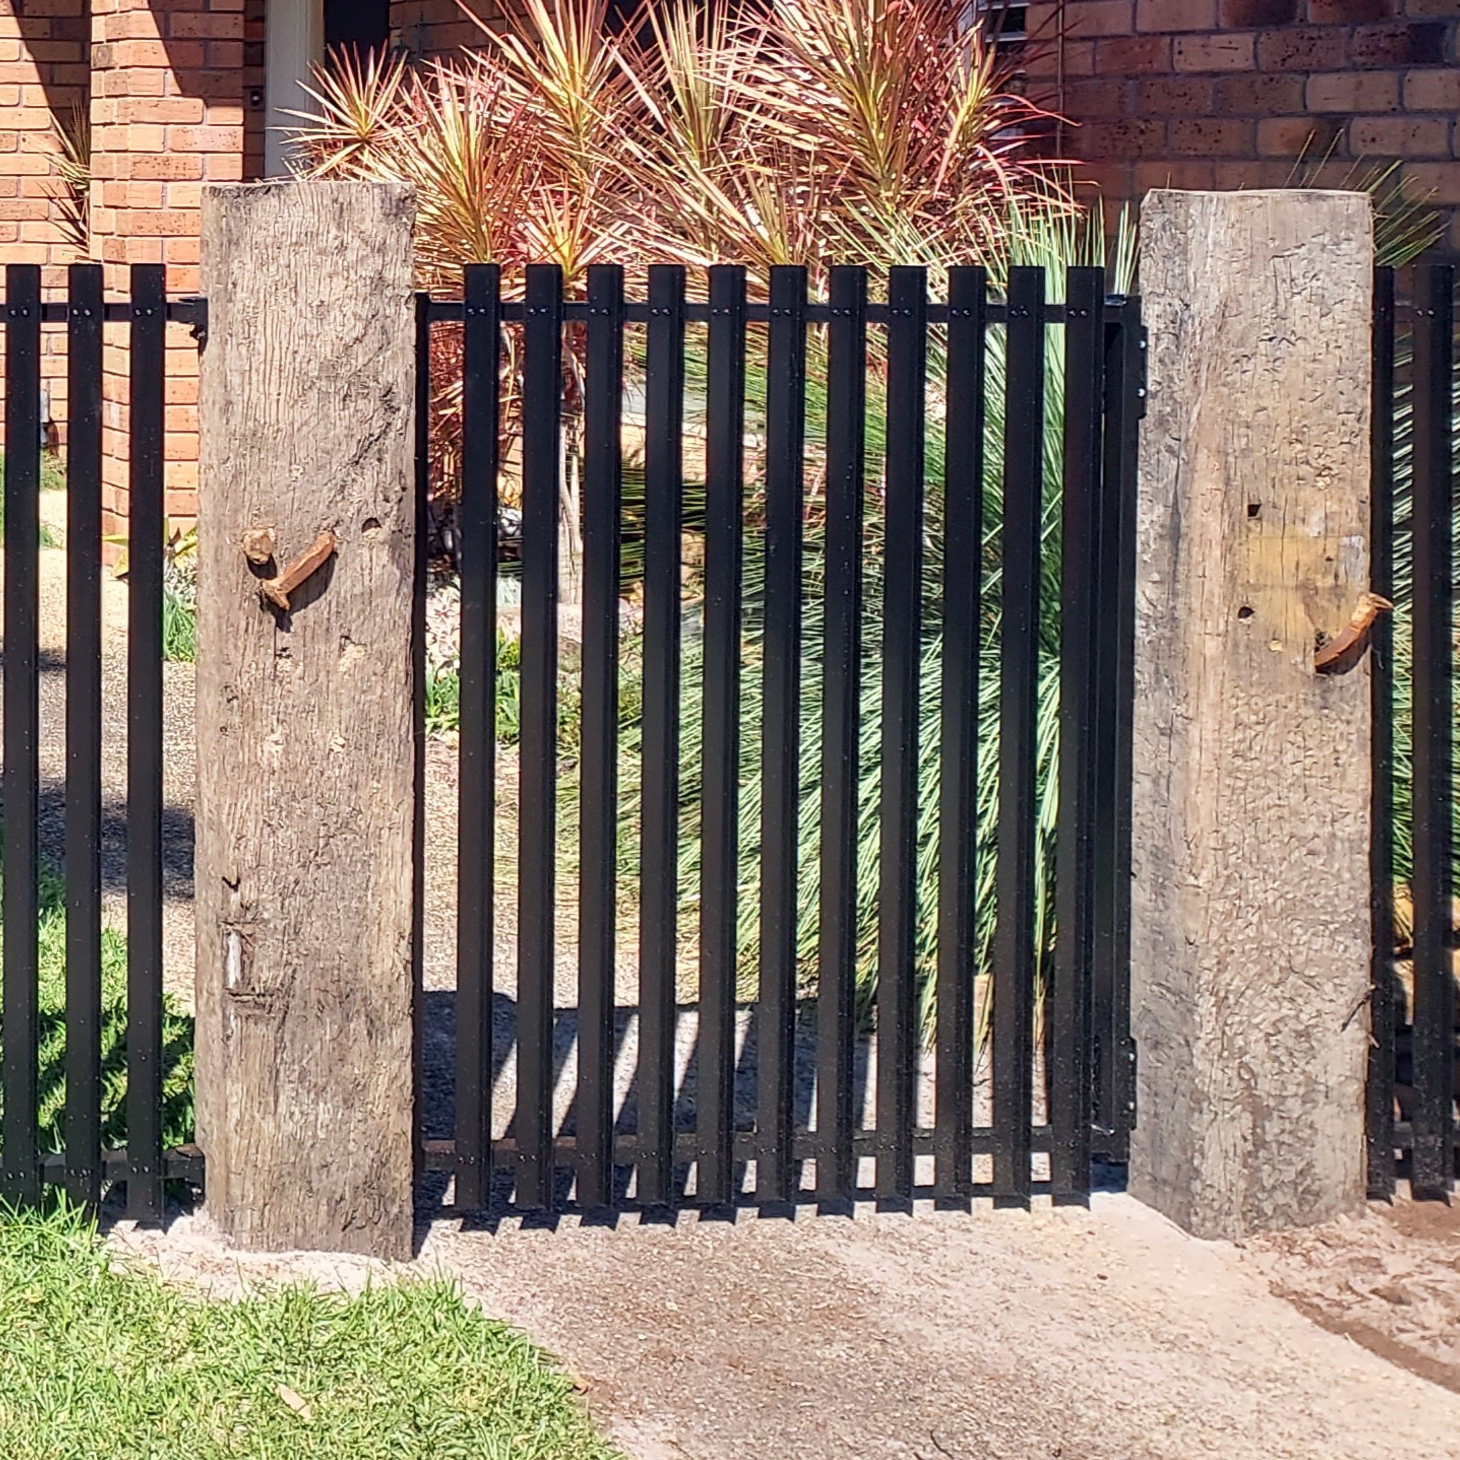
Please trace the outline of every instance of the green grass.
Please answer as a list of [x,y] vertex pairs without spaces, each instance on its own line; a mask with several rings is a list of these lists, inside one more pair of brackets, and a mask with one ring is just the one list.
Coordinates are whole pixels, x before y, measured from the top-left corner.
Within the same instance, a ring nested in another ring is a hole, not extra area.
[[[495,735],[497,743],[509,746],[517,744],[520,734],[520,643],[499,631],[497,638],[497,672],[495,684]],[[425,722],[428,734],[458,733],[460,728],[460,675],[457,667],[453,664],[428,669],[425,686]],[[560,683],[560,747],[572,754],[576,749],[578,691],[576,681],[564,676]],[[569,737],[566,747],[562,743],[563,734]]]
[[[302,1287],[260,1290],[236,1302],[210,1302],[164,1282],[151,1270],[128,1268],[102,1246],[90,1221],[55,1198],[45,1212],[0,1212],[0,1455],[7,1460],[275,1460],[389,1457],[404,1460],[610,1460],[614,1453],[594,1431],[573,1396],[570,1380],[520,1335],[469,1306],[444,1279],[378,1285],[353,1298]],[[43,1150],[64,1149],[65,918],[63,885],[47,868],[39,886],[40,1134]],[[107,1147],[125,1145],[126,945],[115,929],[102,937],[103,1130]],[[192,1138],[192,1019],[170,996],[164,1000],[164,1139],[170,1146]]]
[[[43,1151],[64,1151],[65,1081],[65,924],[64,887],[53,869],[42,870],[37,935],[39,962],[39,1106],[38,1135]],[[125,1103],[126,1083],[126,946],[124,937],[114,929],[102,930],[102,1019],[101,1024],[103,1145],[111,1150],[126,1145]],[[193,1018],[171,995],[164,996],[163,1041],[164,1143],[169,1146],[187,1143],[193,1136]]]
[[40,486],[42,491],[65,490],[67,483],[64,461],[58,452],[47,449],[42,452]]
[[[62,536],[49,522],[41,521],[38,527],[38,546],[42,548],[61,548],[64,544]],[[5,519],[3,494],[0,494],[0,540],[3,540]]]
[[[40,469],[40,490],[44,492],[62,490],[66,489],[67,481],[63,458],[58,452],[46,449],[41,452]],[[0,453],[0,479],[3,479],[4,457]]]
[[441,668],[427,671],[425,690],[425,721],[428,734],[454,733],[460,730],[460,675],[455,669]]
[[597,1435],[574,1397],[570,1379],[524,1337],[467,1304],[447,1279],[381,1283],[351,1298],[306,1287],[261,1288],[236,1301],[209,1301],[123,1260],[102,1245],[88,1219],[60,1206],[48,1214],[0,1215],[0,1452],[9,1460],[297,1460],[609,1460],[616,1453]]

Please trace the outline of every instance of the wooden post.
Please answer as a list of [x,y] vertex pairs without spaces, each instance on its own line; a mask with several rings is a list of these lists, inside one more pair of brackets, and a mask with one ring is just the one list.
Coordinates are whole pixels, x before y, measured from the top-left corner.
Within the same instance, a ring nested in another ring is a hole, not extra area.
[[411,637],[415,536],[413,477],[414,383],[411,189],[395,184],[295,182],[205,190],[201,251],[210,325],[202,364],[197,697],[198,793],[196,861],[198,1138],[206,1157],[206,1206],[224,1233],[246,1247],[349,1250],[405,1259],[412,1243],[412,839],[414,796]]
[[1346,654],[1337,673],[1314,672],[1321,646],[1339,637],[1367,591],[1372,225],[1366,196],[1314,191],[1203,193],[1156,191],[1142,204],[1140,275],[1149,340],[1149,404],[1140,453],[1133,829],[1132,1007],[1138,1055],[1138,1120],[1131,1147],[1130,1190],[1198,1236],[1221,1237],[1322,1221],[1364,1202],[1364,1088],[1370,948],[1368,870],[1369,698],[1367,658]]

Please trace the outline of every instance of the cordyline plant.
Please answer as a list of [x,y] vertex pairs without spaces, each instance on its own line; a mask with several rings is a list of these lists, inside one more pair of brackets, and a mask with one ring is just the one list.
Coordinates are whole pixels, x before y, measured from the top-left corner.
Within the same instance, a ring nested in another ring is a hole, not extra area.
[[319,107],[295,133],[308,174],[405,179],[417,186],[421,285],[454,288],[465,263],[558,261],[573,286],[589,263],[612,261],[638,271],[647,260],[743,263],[761,288],[773,264],[859,263],[995,264],[1005,256],[1011,209],[1073,207],[1028,141],[1046,115],[1014,92],[994,49],[944,0],[794,0],[766,8],[687,4],[651,8],[617,37],[609,32],[607,0],[526,0],[520,16],[501,32],[483,25],[481,48],[411,70],[403,60],[334,56],[310,90]]
[[[338,62],[316,82],[319,111],[299,133],[315,174],[410,179],[418,188],[422,285],[452,291],[464,262],[498,261],[513,286],[527,261],[557,260],[576,290],[588,262],[742,263],[761,293],[775,264],[804,263],[818,289],[827,262],[927,264],[940,293],[947,264],[985,263],[997,286],[1010,263],[1044,264],[1056,300],[1067,264],[1104,262],[1117,292],[1132,286],[1134,230],[1123,225],[1108,257],[1095,218],[1082,223],[1055,171],[1028,147],[1042,114],[1008,90],[992,50],[963,29],[958,6],[914,0],[781,0],[769,14],[682,5],[649,11],[617,40],[606,34],[603,5],[569,0],[558,10],[533,0],[519,29],[484,37],[482,52],[412,72],[399,64]],[[1037,748],[1036,926],[1042,991],[1056,937],[1052,895],[1058,806],[1058,680],[1063,378],[1062,332],[1049,331]],[[920,730],[917,951],[924,1031],[932,1032],[936,927],[942,443],[939,341],[934,331],[930,361],[927,530]],[[798,935],[805,989],[815,988],[822,655],[820,463],[825,417],[825,365],[813,336],[808,364],[807,585],[803,643]],[[1003,336],[989,335],[978,839],[975,866],[978,971],[992,975],[997,767]],[[858,874],[859,994],[866,1009],[876,988],[878,836],[882,386],[875,356],[868,391],[868,479]],[[760,649],[764,615],[756,514],[761,463],[747,450],[748,516],[740,800],[742,993],[753,997],[758,956]],[[681,893],[683,948],[693,949],[697,916],[701,727],[699,639],[687,634],[683,668]],[[639,745],[631,635],[625,643],[621,860],[625,933],[632,925],[637,863]],[[1376,196],[1381,248],[1391,262],[1421,246],[1428,224],[1379,177],[1355,182]],[[453,442],[453,341],[441,330],[437,443]],[[747,411],[752,442],[763,428],[764,361],[751,351]],[[691,340],[689,431],[700,425],[703,359]],[[572,455],[578,363],[569,339],[565,440]],[[686,520],[692,527],[703,485],[687,460]],[[571,866],[574,804],[564,802],[562,863]],[[629,516],[643,507],[631,461],[624,480]],[[565,727],[565,788],[572,793],[572,730]],[[692,997],[692,959],[686,959],[684,997]],[[626,531],[626,575],[636,546]]]
[[[609,28],[607,0],[529,0],[503,31],[483,26],[481,47],[414,69],[399,58],[333,56],[310,90],[317,105],[293,134],[308,175],[407,180],[416,187],[418,283],[441,294],[458,291],[463,264],[497,262],[509,289],[520,287],[523,264],[556,261],[575,292],[592,262],[613,262],[638,275],[648,261],[746,265],[752,290],[763,292],[773,265],[804,263],[818,287],[827,261],[862,263],[878,271],[897,263],[1002,265],[1012,219],[1022,212],[1073,211],[1050,163],[1035,156],[1029,136],[1046,115],[1013,92],[993,49],[943,0],[796,0],[770,8],[679,4],[649,9],[617,37]],[[447,328],[438,332],[433,410],[433,486],[439,497],[452,496],[459,469],[459,345]],[[567,340],[568,482],[574,479],[573,407],[581,389],[581,356],[571,330]],[[504,435],[514,434],[516,368],[508,337]]]

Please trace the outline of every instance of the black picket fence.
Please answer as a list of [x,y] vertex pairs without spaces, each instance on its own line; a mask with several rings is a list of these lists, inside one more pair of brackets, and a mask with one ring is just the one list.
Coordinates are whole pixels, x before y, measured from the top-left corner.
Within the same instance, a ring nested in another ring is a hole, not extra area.
[[[860,1160],[875,1158],[875,1195],[1084,1192],[1092,1153],[1123,1157],[1134,1097],[1126,986],[1133,493],[1142,350],[1137,301],[1103,299],[1099,273],[1072,270],[1065,304],[1047,304],[1039,271],[1014,270],[1007,301],[992,300],[978,271],[953,271],[947,304],[930,303],[919,271],[893,270],[887,303],[869,303],[864,275],[835,270],[827,303],[809,301],[801,274],[778,271],[769,303],[748,302],[738,270],[712,270],[708,300],[689,302],[679,270],[654,269],[646,301],[628,301],[616,270],[593,270],[587,301],[565,301],[554,270],[533,269],[522,300],[503,300],[493,270],[468,270],[464,302],[422,301],[422,359],[433,320],[455,323],[465,352],[460,910],[452,1141],[422,1129],[422,1165],[454,1173],[465,1208],[515,1190],[518,1205],[625,1201],[737,1200],[750,1162],[757,1199],[842,1198],[863,1190]],[[55,1182],[83,1201],[123,1178],[134,1216],[156,1215],[166,1177],[202,1180],[197,1151],[165,1148],[161,955],[161,652],[164,323],[204,321],[200,301],[166,301],[160,268],[136,266],[129,300],[105,302],[99,267],[73,266],[66,301],[43,302],[38,268],[9,266],[5,299],[4,926],[0,1194],[23,1202]],[[1453,971],[1454,275],[1448,265],[1417,272],[1412,304],[1397,302],[1393,274],[1377,274],[1375,335],[1373,585],[1400,609],[1373,630],[1375,990],[1369,1108],[1370,1190],[1384,1196],[1405,1173],[1420,1193],[1446,1191],[1456,1176],[1460,1056]],[[106,323],[131,330],[126,983],[123,1038],[101,988],[101,336]],[[64,1001],[42,1005],[35,929],[41,885],[38,585],[42,330],[65,330],[68,360]],[[499,468],[521,475],[522,715],[518,965],[511,1027],[493,1032],[493,701]],[[562,413],[580,411],[583,474],[582,746],[576,787],[578,956],[575,1006],[554,997],[558,501]],[[1042,571],[1056,548],[1041,538],[1048,347],[1062,335],[1064,356],[1057,917],[1062,936],[1036,1018],[1036,720]],[[643,598],[638,988],[631,1008],[615,995],[623,551],[631,515]],[[981,985],[975,917],[980,658],[998,674],[997,924]],[[680,999],[681,730],[686,706],[701,720],[696,992]],[[744,848],[737,833],[743,687],[761,676],[756,966],[743,996]],[[916,804],[920,757],[937,760],[935,967],[921,968],[911,948],[928,814]],[[858,826],[877,821],[876,995],[859,993]],[[803,610],[815,600],[823,667],[815,724],[802,713]],[[680,532],[691,496],[705,552],[698,619],[681,583]],[[797,905],[798,827],[812,805],[820,877],[814,908]],[[1412,959],[1395,961],[1395,878],[1412,889]],[[644,502],[631,514],[624,498],[625,429],[638,432]],[[494,1130],[492,1080],[515,1051],[517,1090]],[[683,697],[685,622],[698,624],[699,698]],[[930,484],[944,541],[937,578],[923,564]],[[501,415],[506,348],[520,359],[521,416]],[[859,736],[870,718],[881,763],[870,810]],[[638,1024],[631,1099],[613,1080],[631,1024]],[[1003,510],[985,509],[986,456],[997,449]],[[807,445],[807,381],[819,372],[826,403]],[[565,350],[582,361],[582,401],[564,400]],[[809,792],[797,764],[804,736],[814,737],[819,779]],[[928,635],[941,637],[936,690],[919,682]],[[553,1089],[574,1058],[571,1110],[557,1117]],[[988,587],[997,571],[1000,631],[988,631]],[[745,419],[751,361],[763,416]],[[932,693],[937,747],[918,743]],[[880,655],[863,653],[862,634],[876,613]],[[676,1046],[687,1014],[696,1024],[689,1061]],[[868,717],[863,680],[881,693]],[[38,1056],[61,1041],[58,1069]]]
[[[1411,301],[1398,301],[1393,270],[1378,269],[1375,286],[1372,525],[1373,589],[1396,604],[1395,622],[1382,615],[1373,628],[1373,785],[1371,872],[1374,955],[1368,1112],[1369,1194],[1388,1198],[1399,1174],[1408,1175],[1415,1195],[1444,1196],[1460,1172],[1460,1031],[1455,978],[1456,922],[1454,691],[1455,653],[1455,268],[1450,264],[1416,269]],[[1402,919],[1396,919],[1395,881],[1408,883],[1413,920],[1407,960]]]
[[[950,269],[947,302],[931,303],[925,269],[892,268],[885,303],[871,301],[866,270],[832,269],[826,302],[810,300],[805,270],[774,269],[766,302],[748,301],[744,270],[717,266],[697,302],[680,267],[650,266],[644,299],[629,300],[620,268],[590,268],[584,300],[565,300],[560,270],[541,264],[509,299],[495,265],[466,269],[461,300],[420,300],[421,403],[428,399],[433,324],[459,332],[463,427],[455,535],[461,572],[458,933],[453,1054],[420,1084],[445,1090],[449,1113],[420,1121],[423,1166],[453,1176],[458,1208],[655,1205],[853,1199],[1084,1197],[1096,1154],[1123,1159],[1135,1096],[1127,985],[1135,452],[1145,359],[1138,300],[1106,297],[1102,270],[1070,269],[1063,303],[1048,303],[1043,270],[1015,267],[999,301],[979,268]],[[515,970],[494,967],[500,481],[520,489],[520,715]],[[566,793],[576,833],[576,967],[560,979],[560,568],[564,417],[573,419],[581,459],[581,745]],[[1038,982],[1038,733],[1041,652],[1058,657],[1056,961]],[[980,661],[996,675],[997,802],[992,889],[975,886],[980,856]],[[637,770],[637,855],[628,880],[637,926],[630,993],[619,987],[624,756]],[[638,713],[623,719],[628,474],[636,484]],[[1047,448],[1049,360],[1063,356],[1061,444]],[[686,590],[682,546],[692,498],[703,580]],[[858,893],[875,821],[874,926],[869,934]],[[993,891],[998,911],[982,968],[976,912]],[[814,603],[818,682],[809,690],[807,612]],[[817,875],[809,902],[797,887],[809,837]],[[937,806],[919,805],[920,775],[936,761]],[[749,848],[739,815],[748,794],[761,806]],[[919,919],[936,925],[932,959],[917,957]],[[681,886],[686,837],[696,842],[697,871]],[[1054,644],[1040,597],[1059,595]],[[700,752],[687,776],[682,747],[693,728]],[[751,685],[760,691],[754,726],[742,714]],[[921,682],[935,636],[937,685]],[[1000,456],[997,511],[985,491]],[[919,904],[931,856],[937,890]]]
[[[592,269],[586,300],[566,301],[556,269],[530,268],[522,299],[503,299],[495,269],[467,270],[463,301],[421,301],[419,342],[426,366],[433,319],[460,331],[463,385],[458,966],[447,1129],[431,1111],[426,992],[417,1000],[421,1166],[454,1174],[459,1207],[758,1202],[854,1197],[1084,1195],[1094,1155],[1123,1160],[1134,1107],[1127,971],[1135,446],[1144,361],[1138,300],[1106,298],[1099,270],[1070,270],[1063,303],[1047,303],[1042,271],[1016,268],[1000,301],[977,269],[951,271],[947,303],[930,303],[924,271],[893,269],[886,303],[869,301],[865,272],[833,270],[827,302],[810,301],[803,272],[776,270],[768,303],[748,301],[743,270],[712,269],[706,300],[688,300],[683,270],[652,268],[646,301],[626,300],[619,270]],[[202,1184],[201,1154],[169,1143],[164,1073],[178,1065],[162,990],[162,648],[165,323],[206,324],[203,301],[165,299],[161,268],[136,266],[127,301],[105,301],[99,267],[73,266],[66,301],[43,302],[39,269],[9,267],[5,308],[4,927],[0,1196],[32,1202],[49,1182],[88,1202],[121,1179],[133,1217],[159,1216],[167,1178]],[[102,351],[104,325],[127,326],[130,339],[125,994],[104,987],[101,856]],[[64,330],[68,355],[64,790],[40,782],[40,626],[41,339]],[[520,479],[520,687],[516,971],[493,967],[499,480]],[[581,433],[582,629],[576,671],[583,733],[573,782],[560,788],[558,556],[564,420]],[[35,929],[45,879],[37,817],[52,790],[64,799],[65,989],[44,991]],[[639,768],[633,993],[618,988],[620,774],[627,754]],[[1058,666],[1058,868],[1040,860],[1040,658]],[[571,992],[555,975],[562,789],[577,829],[577,960]],[[984,944],[977,923],[980,759],[997,767],[997,822],[987,828],[998,914]],[[620,595],[632,575],[641,587],[639,716],[620,719],[625,670]],[[685,997],[679,858],[694,837],[693,993]],[[1040,963],[1034,903],[1048,874],[1060,936],[1052,970]],[[699,731],[697,820],[687,828],[681,752],[690,715]],[[875,926],[868,934],[860,890],[868,825],[875,825]],[[809,907],[797,902],[803,823],[813,828],[817,885]],[[686,524],[703,540],[703,582],[686,590],[680,561]],[[754,788],[743,774],[750,683],[760,690]],[[422,368],[419,502],[426,522],[429,370]],[[742,797],[763,803],[751,848],[739,830]],[[937,805],[918,804],[926,763],[937,765]],[[822,666],[812,695],[802,656],[814,635]],[[936,953],[920,962],[917,930],[932,922]],[[980,667],[994,680],[980,722]],[[754,924],[752,968],[737,925]]]
[[[67,299],[45,303],[39,266],[11,265],[6,268],[5,337],[3,818],[4,836],[3,1056],[0,1060],[0,1197],[11,1203],[34,1202],[46,1183],[62,1184],[74,1200],[96,1202],[109,1181],[126,1181],[129,1216],[149,1220],[161,1215],[165,1179],[199,1180],[202,1162],[192,1148],[166,1149],[164,1073],[167,1061],[162,974],[162,657],[165,326],[170,319],[200,324],[198,302],[166,300],[162,265],[133,266],[128,300],[105,302],[101,265],[71,265]],[[126,832],[127,936],[124,998],[104,997],[102,911],[102,440],[103,330],[108,324],[129,328],[130,502]],[[45,326],[65,328],[68,379],[66,634],[64,666],[42,663],[39,632],[42,334]],[[63,999],[51,988],[43,1001],[38,938],[44,868],[39,848],[41,674],[59,668],[65,675],[64,882],[65,931]]]

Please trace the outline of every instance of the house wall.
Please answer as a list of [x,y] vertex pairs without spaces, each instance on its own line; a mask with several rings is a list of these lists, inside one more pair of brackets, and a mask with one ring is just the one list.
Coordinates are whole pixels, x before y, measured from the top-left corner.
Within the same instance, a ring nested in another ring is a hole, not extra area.
[[[1398,159],[1415,190],[1449,215],[1449,245],[1460,250],[1460,0],[1030,0],[1025,58],[1031,91],[1071,119],[1058,141],[1111,200],[1135,199],[1154,186],[1223,188],[1283,185],[1302,149],[1331,154],[1326,180],[1340,182],[1358,161]],[[263,156],[263,0],[70,0],[0,0],[0,260],[46,265],[47,289],[64,289],[64,265],[78,256],[61,225],[54,125],[77,104],[90,109],[93,163],[91,256],[107,265],[107,288],[120,293],[130,262],[162,262],[173,295],[197,290],[201,185],[260,176]],[[168,392],[168,513],[186,519],[196,508],[196,352],[185,330],[176,327]],[[390,0],[391,40],[425,60],[480,43],[480,31],[453,0]],[[126,348],[120,329],[107,350],[106,506],[110,531],[125,522]],[[45,369],[55,418],[64,430],[65,387],[61,332],[48,327]],[[488,25],[505,17],[498,0],[472,0]]]
[[242,84],[244,101],[244,145],[243,178],[249,182],[264,177],[264,140],[267,115],[265,85],[265,0],[244,0],[244,35]]
[[[456,0],[390,0],[391,42],[417,57],[430,58],[443,55],[464,47],[471,48],[481,44],[481,29],[462,10]],[[487,24],[501,22],[507,12],[494,0],[470,0],[471,10]]]
[[[84,118],[88,93],[89,22],[83,0],[0,0],[0,262],[42,264],[46,288],[65,288],[65,265],[81,256],[61,225],[62,213],[57,201],[63,189],[55,172],[58,121],[69,123],[78,108]],[[48,327],[43,333],[42,372],[55,420],[64,421],[66,391],[64,347],[58,331]]]
[[1414,189],[1447,215],[1447,244],[1460,250],[1460,35],[1460,0],[1063,0],[1032,0],[1028,64],[1031,90],[1078,125],[1063,129],[1060,143],[1111,200],[1137,199],[1152,187],[1209,188],[1275,187],[1287,183],[1306,143],[1310,156],[1332,155],[1323,180],[1339,184],[1365,161],[1398,160]]
[[[244,0],[92,0],[92,257],[105,264],[108,294],[125,293],[132,263],[164,263],[170,295],[199,292],[201,194],[204,183],[241,181],[244,150]],[[184,325],[169,327],[166,421],[166,512],[176,520],[197,515],[197,345]],[[125,327],[109,327],[104,362],[104,516],[107,531],[122,531],[127,515],[127,448],[128,356]]]
[[[264,0],[75,0],[0,0],[0,263],[31,262],[46,266],[44,286],[52,298],[65,291],[65,265],[87,257],[104,264],[109,296],[124,295],[132,263],[162,263],[172,296],[199,290],[199,227],[202,186],[263,175]],[[168,344],[166,510],[175,520],[195,517],[197,473],[197,351],[185,326],[171,326]],[[126,530],[128,351],[126,329],[108,326],[105,355],[104,518],[108,534]],[[90,251],[80,251],[61,225],[56,126],[77,108],[90,121],[92,180]],[[451,49],[480,35],[451,0],[405,7],[429,51]],[[57,444],[64,443],[66,415],[64,328],[46,326],[43,365]]]

